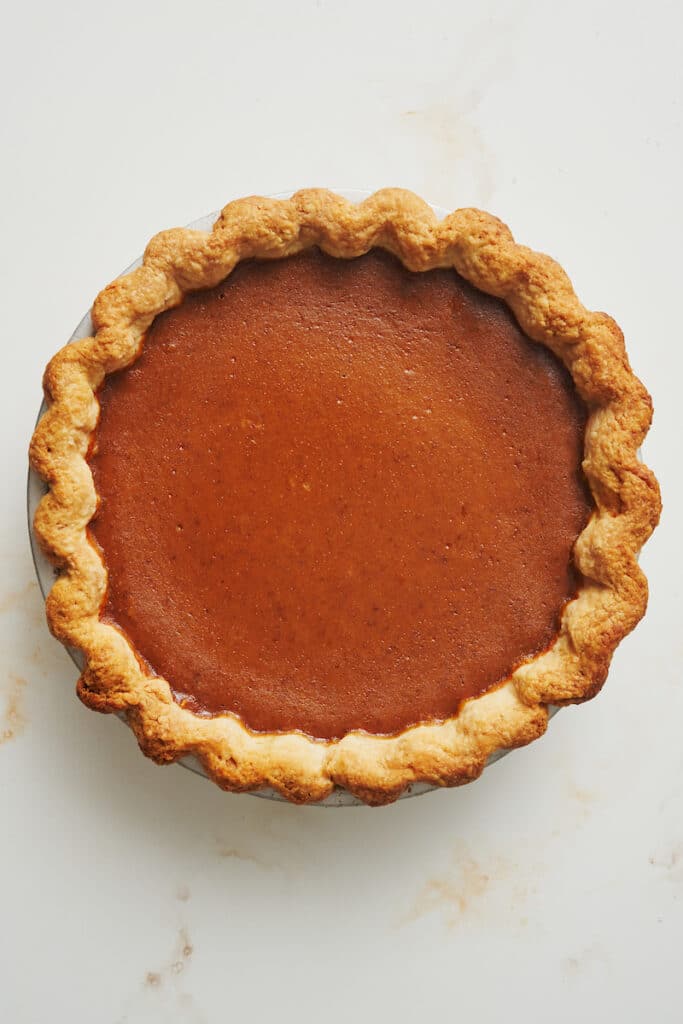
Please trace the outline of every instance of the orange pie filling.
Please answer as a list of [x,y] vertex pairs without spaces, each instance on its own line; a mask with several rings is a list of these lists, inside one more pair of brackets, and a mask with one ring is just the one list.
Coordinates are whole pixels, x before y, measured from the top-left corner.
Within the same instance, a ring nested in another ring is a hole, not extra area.
[[393,256],[377,250],[355,260],[339,260],[311,250],[286,260],[242,262],[220,286],[188,295],[180,306],[156,318],[134,365],[108,377],[99,394],[101,416],[89,458],[100,502],[90,529],[108,569],[109,586],[101,617],[122,630],[151,671],[167,679],[176,700],[200,716],[232,712],[255,731],[299,730],[319,739],[339,738],[353,729],[391,735],[417,723],[455,715],[461,702],[502,682],[519,663],[553,644],[562,608],[578,589],[571,551],[593,508],[580,468],[586,412],[565,369],[549,351],[527,339],[504,304],[474,289],[451,270],[410,273]]

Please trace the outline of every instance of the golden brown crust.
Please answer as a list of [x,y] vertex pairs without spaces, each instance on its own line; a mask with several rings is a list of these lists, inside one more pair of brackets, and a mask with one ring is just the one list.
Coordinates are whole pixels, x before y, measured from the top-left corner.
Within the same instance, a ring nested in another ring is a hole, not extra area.
[[[99,711],[124,713],[146,755],[163,764],[194,753],[220,787],[238,792],[270,785],[294,802],[324,799],[337,784],[371,804],[389,803],[414,781],[454,786],[478,777],[492,752],[528,743],[546,730],[547,705],[586,700],[602,687],[615,647],[644,615],[648,587],[636,557],[658,520],[660,503],[657,481],[636,455],[651,422],[651,399],[629,366],[620,329],[610,317],[584,309],[565,274],[553,260],[516,244],[506,226],[490,215],[474,209],[458,210],[439,223],[430,208],[411,192],[387,188],[357,206],[325,190],[304,190],[285,201],[252,197],[228,204],[209,233],[179,229],[159,233],[148,245],[142,266],[107,286],[96,299],[92,312],[95,335],[64,347],[47,366],[44,383],[50,406],[31,439],[30,462],[51,487],[35,514],[35,531],[45,550],[62,571],[47,600],[48,622],[57,638],[83,651],[86,665],[77,687],[82,701]],[[458,715],[445,722],[417,725],[392,738],[351,733],[338,742],[322,743],[300,734],[253,734],[231,715],[201,718],[177,705],[165,680],[147,675],[122,633],[98,618],[107,582],[105,566],[88,538],[87,527],[98,501],[86,456],[99,413],[95,391],[106,374],[125,366],[136,358],[145,331],[158,313],[179,303],[187,290],[216,285],[245,257],[281,258],[315,244],[333,256],[351,258],[378,246],[392,251],[412,271],[452,266],[475,286],[507,301],[527,335],[551,348],[567,366],[589,410],[583,465],[597,508],[575,546],[575,561],[584,579],[577,597],[565,607],[558,636],[550,650],[516,669],[504,685],[464,703]]]

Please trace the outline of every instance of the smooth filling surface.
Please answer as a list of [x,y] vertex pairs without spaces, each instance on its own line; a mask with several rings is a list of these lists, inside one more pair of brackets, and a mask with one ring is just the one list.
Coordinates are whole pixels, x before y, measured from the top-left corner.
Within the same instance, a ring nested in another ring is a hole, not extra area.
[[154,321],[136,363],[107,379],[99,394],[101,416],[90,459],[100,503],[90,529],[108,567],[109,589],[101,615],[122,629],[152,671],[168,680],[176,700],[197,714],[235,713],[253,730],[301,730],[321,740],[340,737],[354,729],[386,734],[456,713],[460,702],[502,681],[517,664],[553,643],[563,605],[577,592],[571,547],[590,515],[591,503],[580,468],[586,414],[567,372],[550,352],[526,338],[503,303],[474,289],[451,270],[410,273],[392,255],[376,250],[355,260],[338,260],[313,249],[285,260],[244,262],[217,288],[195,293]]

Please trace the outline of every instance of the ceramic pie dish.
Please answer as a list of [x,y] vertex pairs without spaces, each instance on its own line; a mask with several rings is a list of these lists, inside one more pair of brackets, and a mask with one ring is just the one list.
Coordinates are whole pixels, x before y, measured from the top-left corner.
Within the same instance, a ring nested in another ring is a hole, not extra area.
[[629,368],[620,330],[610,317],[584,309],[557,263],[516,244],[502,222],[477,210],[459,210],[440,221],[423,201],[403,190],[385,190],[356,205],[324,190],[304,190],[287,200],[245,199],[227,205],[210,233],[180,229],[155,236],[140,267],[103,290],[93,306],[93,335],[62,349],[49,364],[44,383],[49,407],[31,442],[31,465],[50,486],[35,515],[35,534],[60,573],[46,603],[54,635],[84,656],[78,694],[91,708],[124,716],[146,754],[162,764],[192,755],[225,790],[254,791],[269,787],[296,803],[325,800],[337,787],[372,805],[392,801],[412,785],[457,785],[477,777],[495,752],[527,743],[544,733],[550,705],[586,700],[602,687],[614,649],[645,611],[647,587],[635,557],[658,519],[657,483],[636,454],[652,418],[650,397]]

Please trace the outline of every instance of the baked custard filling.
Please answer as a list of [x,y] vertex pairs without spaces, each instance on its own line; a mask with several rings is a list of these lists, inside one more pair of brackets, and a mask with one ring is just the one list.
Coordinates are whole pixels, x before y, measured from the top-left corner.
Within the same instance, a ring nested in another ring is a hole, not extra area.
[[167,679],[178,702],[197,714],[235,713],[251,730],[272,732],[296,729],[320,739],[340,738],[351,730],[393,735],[413,724],[455,715],[462,700],[480,694],[508,677],[515,666],[553,643],[562,609],[578,588],[571,550],[593,507],[581,467],[586,411],[565,368],[548,349],[527,339],[503,302],[479,292],[450,269],[411,273],[393,256],[378,249],[353,260],[336,259],[313,249],[283,260],[242,262],[220,286],[187,295],[179,306],[155,318],[134,364],[106,378],[99,395],[101,414],[89,458],[100,502],[89,528],[107,566],[109,585],[101,616],[121,629],[153,672]]

